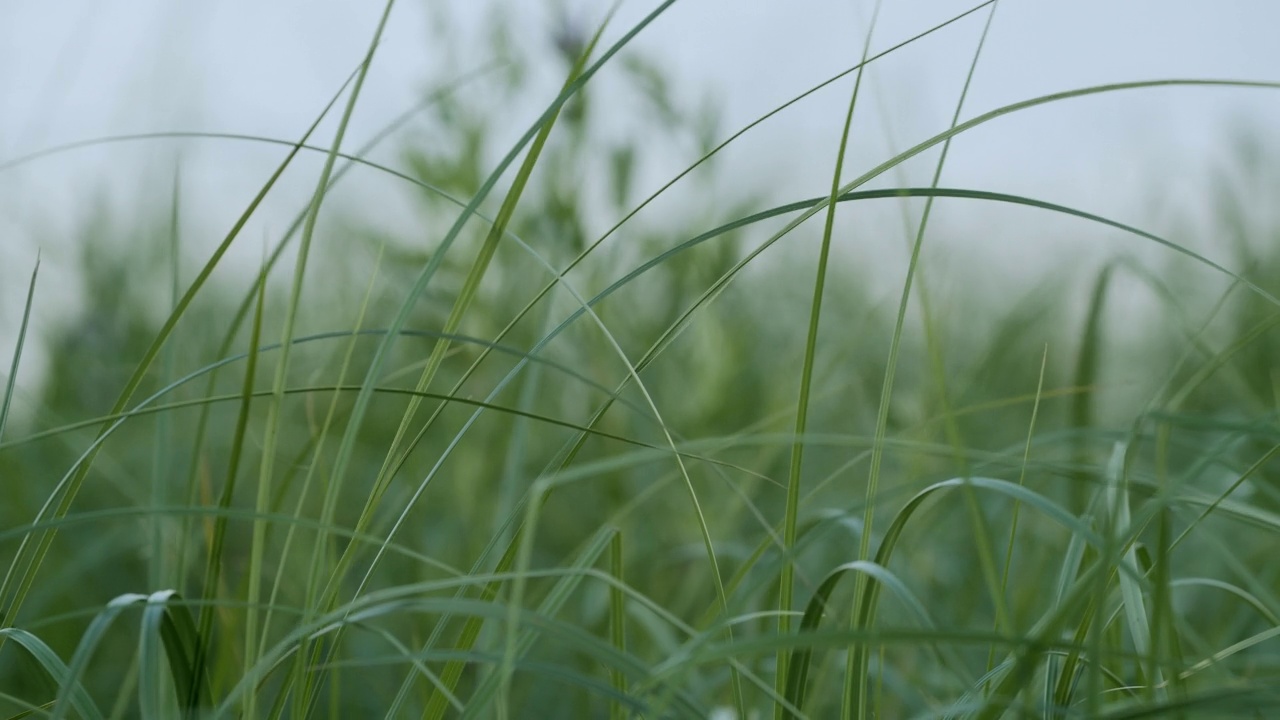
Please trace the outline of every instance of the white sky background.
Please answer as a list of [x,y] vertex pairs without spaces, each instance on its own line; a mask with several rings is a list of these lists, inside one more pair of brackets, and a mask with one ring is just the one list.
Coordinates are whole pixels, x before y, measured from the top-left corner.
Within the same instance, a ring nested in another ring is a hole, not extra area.
[[[0,0],[0,163],[53,145],[113,134],[169,130],[225,131],[295,140],[362,57],[383,5],[371,0],[222,0],[205,4],[152,0]],[[1232,127],[1250,126],[1278,153],[1274,128],[1280,127],[1280,90],[1166,88],[1073,100],[1002,118],[955,140],[942,185],[1014,193],[1068,205],[1158,231],[1199,210],[1213,169],[1228,166]],[[963,117],[1047,93],[1112,82],[1165,78],[1210,78],[1280,81],[1280,4],[1270,0],[1206,2],[1174,0],[1001,0]],[[166,208],[168,188],[155,179],[171,176],[180,150],[189,242],[211,250],[283,155],[279,148],[208,141],[132,143],[68,152],[0,172],[0,364],[6,365],[38,247],[45,261],[37,294],[36,326],[66,317],[74,306],[73,233],[98,198],[109,197],[127,220],[148,202]],[[725,134],[858,61],[872,8],[867,0],[681,0],[641,35],[633,49],[656,59],[675,76],[683,101],[696,106],[707,92],[722,105]],[[946,129],[986,15],[986,9],[878,63],[868,78],[846,178],[888,158],[887,132],[899,150]],[[448,76],[433,48],[426,8],[446,5],[466,37],[483,39],[483,3],[516,14],[531,46],[546,45],[552,2],[512,0],[479,3],[399,0],[355,117],[346,148],[352,148],[430,89],[486,61],[487,45],[476,41],[476,57],[456,58]],[[730,197],[736,184],[783,202],[827,192],[851,82],[841,82],[752,132],[727,152],[721,171]],[[953,202],[938,205],[938,227],[957,228],[963,243],[947,232],[946,256],[979,256],[988,272],[1014,270],[1030,278],[1066,256],[1093,256],[1119,244],[1136,251],[1139,241],[1026,211]],[[885,0],[872,50],[884,49],[977,4],[950,0]],[[260,258],[263,235],[280,230],[312,189],[319,161],[304,161],[245,233],[238,256],[253,265]],[[675,150],[651,157],[641,191],[653,190],[695,158]],[[849,257],[901,263],[902,243],[894,238],[888,251],[871,247],[875,239],[852,233]],[[652,0],[627,0],[606,39],[616,39],[656,5]],[[512,140],[536,118],[539,107],[495,107],[510,116]],[[929,154],[903,168],[908,183],[927,184],[937,155]],[[373,179],[342,195],[349,200],[382,198],[388,186]],[[607,4],[573,1],[574,15],[596,22]],[[890,221],[899,215],[886,208],[842,211]],[[373,157],[395,165],[394,141]],[[1213,243],[1202,239],[1195,247],[1213,255]],[[332,122],[315,142],[328,145]],[[892,287],[901,277],[883,273]]]

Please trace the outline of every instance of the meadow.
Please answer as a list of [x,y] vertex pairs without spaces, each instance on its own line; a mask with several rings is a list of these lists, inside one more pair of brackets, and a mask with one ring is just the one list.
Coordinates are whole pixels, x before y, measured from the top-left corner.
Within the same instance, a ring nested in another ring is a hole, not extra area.
[[[811,197],[724,196],[715,155],[757,126],[729,128],[671,103],[660,72],[626,50],[670,2],[635,26],[560,40],[562,90],[545,97],[516,142],[502,145],[486,107],[445,86],[368,141],[345,134],[380,38],[322,115],[337,131],[276,141],[280,166],[219,239],[196,243],[179,231],[185,204],[175,183],[138,223],[101,209],[81,225],[82,320],[62,329],[27,322],[49,289],[33,266],[28,287],[4,286],[2,300],[26,308],[0,411],[0,717],[103,718],[668,718],[1264,718],[1280,705],[1280,565],[1273,554],[1280,538],[1280,374],[1280,230],[1224,185],[1208,203],[1214,253],[1176,227],[1138,227],[1042,199],[944,185],[947,148],[969,130],[1031,108],[1158,87],[1230,86],[1234,92],[1275,92],[1280,82],[1160,80],[1081,88],[971,116],[959,102],[952,127],[855,176],[843,166],[850,134],[832,148],[829,194]],[[978,268],[933,261],[933,243],[964,244],[956,229],[929,223],[936,202],[1007,205],[1020,222],[1069,216],[1082,236],[1107,232],[1155,253],[1116,253],[1082,272],[1049,275],[996,300]],[[651,193],[637,189],[644,141],[605,139],[593,78],[617,66],[633,85],[657,134],[699,149],[688,171]],[[248,272],[224,265],[248,221],[298,156],[322,157],[312,197]],[[886,297],[871,278],[885,273],[835,219],[871,203],[901,208],[902,273]],[[329,203],[342,184],[376,176],[403,188],[417,215],[412,233],[390,236],[372,208]],[[50,348],[28,418],[12,411],[26,345]],[[499,97],[525,88],[519,59],[473,81]],[[933,184],[895,186],[894,169],[919,156],[937,157]],[[848,118],[866,110],[858,81],[871,56],[830,80],[848,91]],[[1265,172],[1241,154],[1238,185],[1275,196]],[[394,167],[363,159],[382,142],[399,143]],[[986,1],[959,18],[983,23],[996,6]],[[411,118],[424,131],[386,139]]]

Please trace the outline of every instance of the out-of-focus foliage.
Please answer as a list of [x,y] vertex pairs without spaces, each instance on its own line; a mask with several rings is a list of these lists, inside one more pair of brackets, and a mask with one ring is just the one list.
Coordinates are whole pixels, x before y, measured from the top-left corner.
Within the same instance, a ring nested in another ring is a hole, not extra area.
[[[660,152],[695,161],[727,133],[712,110],[682,101],[663,67],[635,54],[619,56],[607,96],[594,80],[567,104],[422,405],[408,415],[413,391],[483,245],[489,221],[473,217],[446,252],[444,236],[518,133],[555,93],[538,78],[565,76],[590,35],[567,22],[535,49],[498,17],[487,25],[503,69],[477,92],[443,96],[401,150],[416,214],[410,226],[388,231],[372,207],[352,207],[318,231],[344,240],[316,251],[280,410],[265,535],[255,540],[250,513],[258,494],[289,268],[277,267],[267,288],[263,340],[219,583],[202,585],[218,502],[233,451],[253,306],[252,278],[213,287],[182,319],[130,406],[194,372],[202,373],[161,395],[107,438],[11,625],[31,631],[66,661],[89,636],[102,642],[82,670],[88,695],[125,718],[138,712],[140,688],[181,682],[136,651],[154,629],[129,612],[96,637],[91,622],[114,597],[175,588],[194,614],[215,603],[206,682],[216,704],[235,691],[283,717],[421,715],[448,694],[483,717],[500,705],[515,717],[599,717],[637,705],[655,718],[735,705],[771,713],[779,568],[796,562],[800,610],[832,570],[856,559],[871,448],[896,303],[867,291],[872,262],[840,260],[828,278],[803,472],[800,542],[786,554],[778,546],[800,372],[813,285],[812,228],[803,226],[722,286],[720,281],[780,226],[774,221],[746,224],[687,248],[688,240],[795,198],[754,193],[751,180],[718,175],[714,159],[630,217],[652,191],[646,165]],[[920,276],[934,289],[928,307],[913,303],[890,404],[874,548],[897,518],[905,523],[887,567],[930,616],[923,631],[909,601],[886,589],[873,626],[887,632],[869,667],[877,717],[907,717],[985,702],[1051,718],[1166,701],[1194,716],[1190,699],[1226,688],[1262,692],[1275,681],[1275,655],[1264,641],[1280,613],[1272,551],[1280,522],[1274,471],[1261,459],[1276,446],[1276,304],[1241,286],[1213,314],[1203,266],[1113,264],[1098,277],[1056,277],[998,307],[982,298],[983,268],[928,264]],[[85,220],[82,316],[65,328],[36,328],[52,357],[34,425],[0,437],[0,559],[9,567],[32,520],[85,451],[164,318],[165,287],[135,282],[167,273],[170,230],[136,229],[104,212]],[[813,717],[835,716],[842,694],[852,581],[837,587],[818,635],[778,642],[817,647],[805,709]],[[1217,222],[1236,255],[1231,267],[1278,296],[1275,225],[1250,222],[1256,188],[1219,197]],[[440,268],[412,308],[353,438],[345,475],[332,475],[360,385],[411,286],[437,261]],[[59,688],[9,638],[0,650],[0,716],[53,700]],[[284,648],[264,680],[241,689],[250,576],[266,586],[272,613],[263,648]],[[596,574],[567,584],[581,553],[611,530],[620,539],[624,584],[610,586],[608,554],[583,561]],[[1141,321],[1111,311],[1114,284],[1145,281],[1160,301]],[[900,514],[913,494],[940,481],[972,476],[1009,482],[941,491],[910,515]],[[364,537],[348,537],[385,466],[392,480]],[[699,522],[713,541],[729,606],[722,610]],[[526,518],[524,554],[513,567],[498,559]],[[328,487],[338,493],[333,525],[316,543]],[[317,617],[328,611],[358,614],[340,635]],[[642,118],[646,133],[629,135],[612,124],[619,112]],[[479,210],[493,219],[514,169]],[[964,243],[960,229],[937,227],[928,242]],[[355,541],[354,568],[339,577],[339,555]],[[466,615],[486,621],[468,646]],[[485,594],[486,573],[515,569]],[[446,662],[461,659],[467,668],[452,685]],[[610,633],[624,604],[625,644]],[[304,616],[318,644],[298,645]],[[386,457],[401,426],[410,440]],[[513,607],[532,613],[512,632]],[[327,606],[313,588],[334,590]]]

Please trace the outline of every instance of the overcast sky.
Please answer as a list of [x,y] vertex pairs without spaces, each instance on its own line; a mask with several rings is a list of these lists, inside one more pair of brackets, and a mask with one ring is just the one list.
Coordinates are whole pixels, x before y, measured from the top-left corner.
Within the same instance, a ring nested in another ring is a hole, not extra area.
[[[0,163],[55,145],[108,135],[167,130],[207,130],[296,139],[360,59],[383,6],[372,0],[222,0],[202,4],[153,0],[0,0]],[[1280,127],[1280,90],[1164,88],[1072,100],[996,120],[956,139],[943,185],[1010,192],[1066,204],[1150,227],[1195,209],[1211,168],[1227,163],[1232,128],[1251,127],[1276,151],[1274,128]],[[963,117],[1038,95],[1106,83],[1163,78],[1202,78],[1280,81],[1280,4],[1271,0],[1001,0]],[[681,0],[640,36],[632,51],[650,55],[677,78],[683,103],[718,102],[727,134],[859,60],[873,4],[864,0]],[[70,233],[95,197],[108,196],[128,208],[157,188],[142,181],[169,174],[181,149],[185,208],[208,226],[197,242],[214,245],[281,156],[281,150],[208,141],[203,143],[133,143],[69,152],[0,171],[0,327],[13,328],[38,246],[44,249],[54,286],[65,254],[49,236]],[[847,177],[887,159],[889,142],[900,149],[946,129],[988,11],[984,10],[878,63],[868,80],[864,119],[856,128]],[[486,3],[398,0],[354,122],[350,148],[410,105],[425,91],[489,60],[485,43],[473,42],[477,55],[443,63],[427,9],[444,7],[465,37],[480,37]],[[785,201],[827,189],[851,83],[843,81],[758,128],[726,154],[727,178]],[[950,0],[885,0],[872,40],[872,51],[889,47],[977,4]],[[1017,232],[991,232],[1002,239],[974,238],[973,252],[992,251],[1016,264],[1061,249],[1063,226],[1047,220],[1037,241],[1020,241]],[[555,2],[496,0],[531,47],[546,41]],[[961,224],[1008,226],[1009,211],[956,204],[948,217]],[[655,6],[654,0],[626,0],[606,39],[616,39]],[[647,168],[651,185],[677,173],[693,157],[667,156]],[[590,24],[604,16],[604,2],[567,2],[569,15]],[[281,226],[296,203],[265,208],[256,237]],[[933,155],[903,169],[908,183],[927,184]],[[532,108],[494,108],[522,130],[538,115]],[[285,199],[301,200],[312,186],[303,177],[282,191]],[[0,357],[7,357],[12,333],[5,330]],[[394,163],[394,143],[378,158]],[[258,239],[247,256],[261,253]]]

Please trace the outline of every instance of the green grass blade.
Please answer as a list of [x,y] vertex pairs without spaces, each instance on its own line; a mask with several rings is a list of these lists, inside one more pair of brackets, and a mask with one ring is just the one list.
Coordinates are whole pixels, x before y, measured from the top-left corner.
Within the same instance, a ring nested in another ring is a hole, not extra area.
[[[874,443],[869,464],[859,559],[869,559],[871,555],[871,541],[890,409],[907,311],[934,200],[932,196],[927,198],[911,252],[890,342],[878,406]],[[966,504],[970,512],[977,537],[978,553],[989,592],[996,608],[997,624],[1007,630],[1010,624],[1005,606],[1003,589],[995,578],[994,553],[985,520],[972,489],[965,486]],[[866,699],[869,676],[867,650],[851,648],[848,654],[843,715],[848,719],[855,711],[859,720],[867,717],[868,707],[853,702],[854,696]],[[993,3],[970,63],[966,78],[949,127],[954,130],[957,126],[998,5]],[[950,148],[951,137],[942,142],[941,153],[932,178],[931,187],[938,187]],[[856,593],[860,595],[866,591],[866,579],[859,577]],[[833,207],[839,191],[834,189],[831,201]]]
[[25,650],[41,667],[59,689],[60,696],[66,696],[66,701],[83,720],[102,720],[103,715],[81,683],[79,677],[73,676],[65,663],[61,659],[43,640],[29,632],[18,628],[0,628],[0,637],[10,639]]
[[[230,508],[233,500],[247,430],[260,349],[263,312],[265,301],[265,283],[259,283],[259,300],[252,325],[238,416],[232,438],[232,445],[222,490],[216,507],[224,511]],[[204,668],[214,641],[213,626],[214,604],[206,603],[201,607],[195,645],[193,649],[194,677],[190,690],[185,696],[185,712],[189,715],[199,710],[198,697],[203,690]],[[209,601],[216,597],[221,575],[228,517],[221,513],[214,521],[202,586],[203,597]]]
[[79,687],[94,653],[106,632],[123,611],[147,601],[147,596],[133,593],[119,596],[110,601],[104,609],[97,614],[84,632],[68,666],[66,682],[60,683],[58,696],[49,720],[60,720],[64,718],[69,708],[73,706],[72,695]]
[[[296,155],[299,147],[310,136],[323,117],[322,113],[277,168],[236,222],[179,301],[148,348],[111,410],[112,414],[121,413],[140,385],[164,344],[189,306],[249,219]],[[27,550],[31,537],[24,538],[0,586],[0,622],[9,622],[19,611],[53,538],[52,533],[44,533],[39,539],[27,560]],[[50,513],[57,518],[66,514],[86,478],[98,450],[113,426],[102,428],[96,441],[76,464],[72,473],[60,483],[36,516],[38,521]],[[330,107],[339,97],[341,90],[330,102]]]
[[[626,597],[620,588],[625,582],[622,538],[622,534],[620,530],[612,536],[610,548],[610,569],[616,584],[610,588],[610,638],[615,648],[621,653],[626,653],[627,626],[626,621]],[[627,679],[620,669],[614,667],[610,672],[611,683],[616,691],[624,697],[627,693]],[[610,720],[625,720],[625,710],[620,704],[610,704]]]
[[[455,332],[469,308],[519,202],[528,181],[559,115],[560,105],[555,107],[542,124],[509,190],[455,301],[443,330],[446,335]],[[393,476],[393,469],[398,467],[403,439],[418,409],[418,402],[415,398],[404,413],[368,499],[356,524],[359,530],[368,526]],[[431,384],[449,347],[448,342],[443,340],[436,343],[415,388],[419,392],[424,392]],[[329,586],[323,596],[326,603],[331,602],[338,587],[336,581],[340,580],[354,559],[350,545],[344,552],[330,577]],[[567,92],[581,75],[589,52],[589,47],[571,71],[562,93]],[[451,665],[440,675],[444,686],[451,692],[457,679]],[[444,695],[435,691],[428,706],[428,716],[437,708],[443,713]],[[363,590],[376,564],[375,560],[356,591],[357,595]],[[443,254],[443,248],[437,252],[437,258]],[[344,438],[344,449],[349,447]]]
[[[151,594],[145,603],[139,635],[139,691],[140,711],[143,718],[172,717],[172,710],[189,703],[188,698],[197,698],[183,711],[190,717],[195,710],[212,708],[206,685],[199,681],[197,673],[200,669],[195,661],[195,655],[199,642],[195,623],[189,610],[175,591],[167,590]],[[164,689],[170,686],[174,692],[166,703]],[[167,671],[168,683],[162,681]]]
[[[262,441],[263,447],[257,487],[256,510],[264,512],[269,504],[279,431],[281,407],[283,402],[293,336],[307,263],[321,207],[333,173],[337,152],[340,148],[394,5],[394,0],[387,0],[358,71],[350,94],[335,132],[331,150],[320,173],[300,239],[289,301],[284,316],[280,355],[273,381],[273,396],[267,408],[267,418]],[[258,614],[256,608],[261,596],[261,584],[267,529],[263,523],[257,522],[253,525],[248,574],[247,600],[250,607],[245,619],[244,664],[245,669],[253,666],[259,653]],[[256,694],[246,695],[245,715],[256,717]],[[304,709],[299,715],[304,717],[309,713]],[[306,693],[302,693],[305,703],[308,699]]]
[[[789,553],[796,541],[804,447],[800,439],[806,433],[819,328],[838,198],[855,110],[881,5],[877,0],[864,38],[862,57],[848,104],[837,152],[814,283],[802,364],[795,423],[795,440],[791,449],[782,538],[784,553]],[[794,600],[794,563],[784,562],[779,580],[778,631],[783,636],[791,630],[791,612]],[[775,692],[782,694],[787,687],[789,654],[781,651],[776,658]],[[775,709],[775,719],[786,717],[780,706]],[[863,535],[865,547],[869,537],[869,529]],[[859,555],[860,560],[866,556],[864,552]]]
[[[488,717],[489,707],[497,698],[499,691],[506,688],[516,664],[524,658],[539,637],[539,630],[519,630],[520,607],[509,604],[506,632],[508,639],[499,668],[478,685],[461,717],[465,720],[478,717]],[[570,572],[557,582],[540,605],[537,612],[539,617],[555,617],[578,588],[586,576],[582,571],[596,564],[609,548],[617,533],[615,529],[605,527],[601,529],[588,543],[575,562],[566,568]],[[614,592],[620,592],[615,585]]]
[[[1150,619],[1142,586],[1138,579],[1144,575],[1138,564],[1137,549],[1131,543],[1123,552],[1123,561],[1129,572],[1119,574],[1118,579],[1124,615],[1130,638],[1138,655],[1150,659],[1152,641]],[[1109,497],[1108,504],[1114,511],[1114,533],[1119,537],[1130,532],[1132,523],[1128,481],[1123,462],[1124,447],[1117,447],[1116,452],[1119,457],[1109,464],[1106,486]],[[1162,694],[1162,678],[1149,676],[1144,679],[1159,699]]]
[[[3,400],[0,404],[0,440],[3,439],[13,399],[19,365],[28,329],[31,309],[33,305],[34,293],[40,265],[40,259],[38,255],[33,269],[13,357],[11,362]],[[5,617],[0,613],[0,622]],[[0,593],[0,600],[4,595]]]
[[[848,575],[860,574],[873,578],[876,582],[889,588],[924,628],[933,628],[934,624],[923,604],[900,579],[886,568],[869,561],[853,561],[836,568],[826,576],[807,605],[799,629],[800,634],[816,632],[824,616],[831,611],[830,597],[841,580]],[[812,657],[812,647],[802,645],[791,652],[784,698],[797,710],[803,709],[807,687],[808,673]],[[789,711],[785,716],[789,718],[797,717]]]

